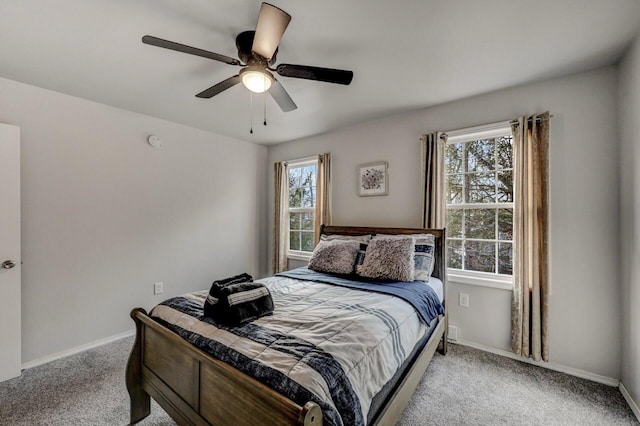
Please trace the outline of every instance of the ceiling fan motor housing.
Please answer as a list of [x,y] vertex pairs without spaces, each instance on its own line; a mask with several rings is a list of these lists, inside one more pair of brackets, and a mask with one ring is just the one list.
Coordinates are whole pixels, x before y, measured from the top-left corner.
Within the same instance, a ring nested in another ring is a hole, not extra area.
[[270,61],[264,58],[259,55],[252,52],[252,48],[255,34],[255,31],[244,31],[236,36],[236,44],[238,51],[238,57],[246,64],[250,66],[253,65],[258,65],[265,68],[268,66],[275,64],[278,50],[277,47]]

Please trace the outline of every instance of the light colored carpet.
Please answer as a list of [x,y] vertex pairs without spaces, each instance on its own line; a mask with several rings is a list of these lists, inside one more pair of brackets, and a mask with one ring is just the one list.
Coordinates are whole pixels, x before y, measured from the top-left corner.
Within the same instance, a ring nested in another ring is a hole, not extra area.
[[[618,389],[580,379],[465,347],[452,345],[449,354],[445,357],[436,354],[399,424],[404,426],[421,425],[631,425],[638,424]],[[0,384],[0,425],[126,425],[128,421],[128,396],[124,382],[125,365],[134,338],[127,338],[70,357],[24,371],[22,376]],[[175,424],[157,404],[153,403],[150,416],[138,425],[144,426],[167,426]]]
[[611,425],[637,425],[638,421],[624,399],[619,389],[463,346],[451,345],[446,357],[436,354],[403,414],[399,424],[404,425]]

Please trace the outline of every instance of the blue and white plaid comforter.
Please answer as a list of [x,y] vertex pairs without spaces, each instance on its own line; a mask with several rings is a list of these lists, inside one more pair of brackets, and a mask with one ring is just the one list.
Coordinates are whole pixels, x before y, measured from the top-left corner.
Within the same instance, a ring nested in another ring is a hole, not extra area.
[[151,316],[196,346],[272,388],[300,405],[312,400],[321,406],[326,425],[365,425],[372,399],[392,377],[427,330],[416,309],[402,299],[390,295],[358,290],[319,282],[306,281],[280,276],[258,280],[269,288],[275,304],[274,314],[239,327],[224,327],[204,317],[202,308],[207,292],[203,291],[169,299],[151,310]]

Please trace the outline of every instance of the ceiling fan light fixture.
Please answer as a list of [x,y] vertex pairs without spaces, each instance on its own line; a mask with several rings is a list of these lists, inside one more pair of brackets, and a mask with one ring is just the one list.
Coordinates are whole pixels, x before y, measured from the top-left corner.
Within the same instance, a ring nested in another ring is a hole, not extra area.
[[241,73],[242,82],[246,88],[255,93],[262,93],[268,91],[271,86],[273,82],[273,77],[267,71],[259,70],[247,70]]

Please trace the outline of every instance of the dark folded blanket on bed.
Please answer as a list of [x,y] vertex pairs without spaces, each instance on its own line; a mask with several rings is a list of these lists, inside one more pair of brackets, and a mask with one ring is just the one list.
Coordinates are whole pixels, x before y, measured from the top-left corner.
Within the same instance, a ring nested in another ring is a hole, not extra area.
[[221,324],[233,326],[252,321],[266,315],[272,314],[274,307],[271,295],[268,289],[262,284],[252,282],[252,277],[246,273],[222,280],[214,281],[204,305],[204,315]]
[[222,279],[214,281],[213,284],[220,286],[225,286],[227,285],[253,281],[253,277],[247,273],[243,273],[241,274]]

